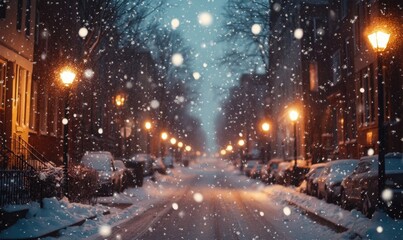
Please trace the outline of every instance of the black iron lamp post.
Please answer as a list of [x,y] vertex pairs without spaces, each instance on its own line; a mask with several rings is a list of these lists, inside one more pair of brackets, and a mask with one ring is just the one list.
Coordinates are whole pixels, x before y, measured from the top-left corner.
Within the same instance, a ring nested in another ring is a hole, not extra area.
[[[126,94],[124,93],[118,93],[115,97],[115,103],[118,108],[120,108],[120,119],[122,127],[123,133],[123,137],[120,152],[121,150],[121,156],[124,157],[125,157],[126,153],[126,136],[127,134],[126,129],[126,125],[123,114],[123,108],[125,104],[126,100]],[[120,134],[122,134],[121,132]]]
[[76,76],[76,74],[71,68],[65,67],[60,73],[60,77],[62,82],[66,87],[65,105],[64,112],[64,117],[62,121],[63,127],[63,183],[63,188],[64,194],[67,198],[69,193],[68,188],[68,179],[69,181],[68,175],[69,153],[68,155],[69,145],[69,116],[70,110],[69,101],[70,99],[71,91],[70,87],[74,80]]
[[151,155],[151,135],[152,123],[150,121],[146,121],[144,125],[147,132],[147,154]]
[[295,161],[293,171],[294,169],[294,183],[298,182],[297,181],[297,144],[297,135],[296,137],[297,128],[296,126],[297,120],[299,117],[299,113],[295,110],[290,110],[289,115],[289,117],[293,124],[294,140],[294,159]]
[[382,199],[382,193],[385,187],[385,163],[386,141],[385,137],[384,116],[384,82],[382,68],[383,70],[383,56],[382,54],[385,50],[389,40],[390,34],[380,30],[376,30],[368,35],[369,40],[371,44],[377,55],[377,83],[378,113],[378,165],[378,207],[383,209],[384,202]]
[[[270,158],[270,154],[269,139],[267,142],[267,147],[265,149],[265,162],[268,162]],[[268,133],[270,130],[270,124],[267,122],[263,122],[261,125],[261,130],[262,128],[263,132]]]

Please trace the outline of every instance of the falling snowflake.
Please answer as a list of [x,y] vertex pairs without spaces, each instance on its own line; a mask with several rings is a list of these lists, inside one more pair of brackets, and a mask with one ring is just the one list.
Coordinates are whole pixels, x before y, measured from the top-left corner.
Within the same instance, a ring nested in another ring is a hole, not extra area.
[[110,225],[102,225],[99,227],[99,231],[98,231],[101,236],[103,237],[107,237],[111,235],[112,231],[112,229]]
[[180,23],[179,19],[175,18],[171,20],[171,26],[173,30],[177,29],[179,27]]
[[288,207],[284,207],[283,209],[283,213],[287,216],[291,215],[291,209]]
[[211,14],[207,12],[203,12],[199,14],[198,17],[199,24],[206,27],[211,25],[213,21],[213,18]]
[[69,124],[68,123],[68,119],[64,118],[62,120],[62,124],[65,125]]
[[296,28],[298,29],[295,29],[294,33],[294,37],[297,39],[302,39],[303,35],[303,30],[300,28]]
[[84,27],[80,28],[78,33],[80,37],[85,38],[88,34],[88,29]]
[[172,57],[172,64],[176,66],[178,66],[182,65],[184,60],[182,54],[178,53],[175,53]]
[[193,196],[194,200],[199,203],[203,201],[203,195],[200,193],[195,193]]
[[255,35],[261,34],[260,33],[262,29],[260,25],[258,24],[253,24],[251,28],[252,33]]

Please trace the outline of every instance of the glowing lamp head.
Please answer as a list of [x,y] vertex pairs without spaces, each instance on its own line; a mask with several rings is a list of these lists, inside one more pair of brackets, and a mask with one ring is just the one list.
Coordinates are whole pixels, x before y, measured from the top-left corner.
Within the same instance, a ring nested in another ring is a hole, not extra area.
[[115,104],[119,107],[124,105],[125,101],[126,100],[124,95],[120,94],[118,94],[115,98]]
[[64,85],[68,86],[72,84],[76,76],[76,73],[71,69],[67,67],[60,72],[60,77]]
[[292,109],[289,113],[289,117],[291,121],[295,122],[298,118],[299,117],[299,113],[297,111],[293,110]]
[[168,134],[166,132],[162,132],[161,134],[161,138],[162,140],[166,140],[168,138]]
[[270,129],[270,124],[266,122],[262,123],[262,127],[261,125],[263,131],[266,132],[268,132]]
[[183,143],[182,142],[178,142],[178,147],[181,148],[183,147]]
[[177,141],[176,138],[171,138],[170,141],[171,144],[174,145],[175,145]]
[[230,152],[231,151],[233,150],[233,146],[231,145],[227,145],[226,150]]
[[383,31],[378,30],[368,35],[368,38],[373,48],[376,52],[381,52],[385,50],[389,41],[390,37],[390,34]]
[[185,149],[186,151],[190,152],[192,148],[190,147],[192,146],[186,146]]
[[147,121],[146,123],[145,121],[145,127],[148,131],[149,130],[153,127],[152,126],[151,122]]
[[238,142],[238,145],[241,147],[245,145],[245,141],[242,139],[241,138]]

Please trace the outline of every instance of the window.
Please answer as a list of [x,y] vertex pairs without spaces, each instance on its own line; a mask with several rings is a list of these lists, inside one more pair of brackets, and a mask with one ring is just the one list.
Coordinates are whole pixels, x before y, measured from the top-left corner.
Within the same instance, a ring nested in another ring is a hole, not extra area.
[[4,109],[5,107],[5,98],[6,80],[5,82],[6,76],[6,62],[1,60],[0,61],[0,109]]
[[310,82],[310,91],[318,92],[318,66],[316,61],[312,61],[309,66]]
[[374,123],[375,119],[375,99],[374,76],[374,72],[372,63],[369,67],[362,70],[358,72],[358,77],[359,89],[359,106],[358,104],[359,124],[362,126],[366,126],[371,123]]
[[53,103],[48,106],[49,114],[49,119],[50,121],[48,127],[49,134],[52,136],[57,136],[57,132],[58,114],[58,98],[54,96],[52,96],[49,98],[49,102]]
[[7,4],[6,0],[0,0],[0,19],[4,19],[6,16]]
[[17,30],[21,30],[22,26],[22,14],[23,6],[23,2],[22,0],[18,0],[17,7],[17,19],[16,26]]
[[340,54],[340,50],[338,50],[333,54],[332,59],[332,65],[333,79],[333,83],[336,84],[341,80],[341,67]]
[[32,83],[31,94],[31,98],[30,117],[30,123],[29,125],[31,130],[36,131],[37,129],[36,123],[36,119],[38,103],[38,85],[37,81],[33,81]]
[[25,32],[26,36],[29,36],[30,35],[31,27],[31,0],[27,0],[26,3],[25,21]]
[[348,0],[342,0],[341,3],[341,19],[343,19],[347,17],[348,13]]

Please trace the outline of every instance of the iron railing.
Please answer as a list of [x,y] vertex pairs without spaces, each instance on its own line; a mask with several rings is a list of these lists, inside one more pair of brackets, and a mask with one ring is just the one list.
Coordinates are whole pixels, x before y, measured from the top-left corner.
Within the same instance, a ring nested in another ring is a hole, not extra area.
[[38,174],[35,168],[23,159],[23,157],[16,154],[3,144],[1,144],[0,148],[0,207],[9,204],[24,204],[34,200],[38,200],[39,197],[37,193],[41,193],[41,184],[37,184]]
[[50,161],[42,154],[38,151],[31,145],[27,142],[20,136],[14,136],[13,139],[14,144],[16,153],[16,155],[23,157],[23,160],[30,164],[33,167],[37,170],[39,170],[44,169],[49,167],[49,164],[53,165],[51,161]]

